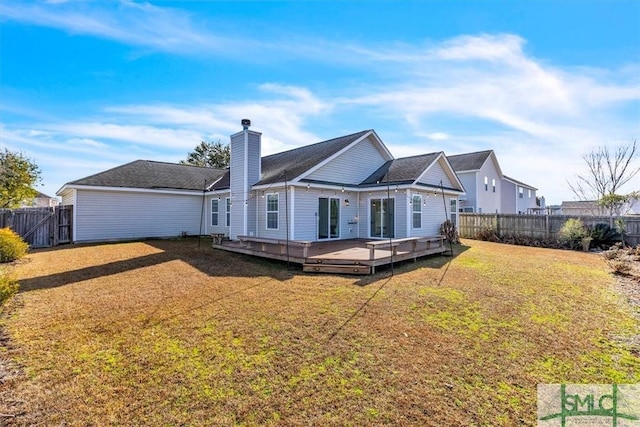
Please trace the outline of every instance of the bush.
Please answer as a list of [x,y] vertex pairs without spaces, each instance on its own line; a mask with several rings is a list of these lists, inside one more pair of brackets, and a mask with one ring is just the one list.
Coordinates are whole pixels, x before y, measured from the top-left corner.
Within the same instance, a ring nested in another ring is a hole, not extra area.
[[440,234],[445,236],[447,242],[456,244],[460,243],[458,232],[454,223],[450,220],[446,220],[440,227]]
[[6,276],[0,270],[0,306],[16,293],[18,290],[18,284],[16,280]]
[[603,249],[607,249],[617,243],[622,242],[622,236],[616,229],[611,227],[607,224],[603,223],[599,223],[594,226],[590,231],[590,236],[592,239],[592,246],[599,247]]
[[563,243],[567,245],[572,249],[578,249],[582,247],[582,238],[589,237],[589,233],[580,218],[571,218],[565,222],[559,232],[559,240]]
[[500,242],[500,239],[497,234],[495,229],[491,226],[487,226],[480,230],[477,235],[477,239],[484,241],[495,242]]
[[12,230],[8,228],[0,229],[0,263],[10,262],[21,258],[26,255],[29,245],[23,241],[21,237]]

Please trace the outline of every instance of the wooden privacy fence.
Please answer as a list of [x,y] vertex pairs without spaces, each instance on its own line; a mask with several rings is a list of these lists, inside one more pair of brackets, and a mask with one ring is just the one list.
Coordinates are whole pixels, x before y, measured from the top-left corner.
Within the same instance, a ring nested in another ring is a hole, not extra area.
[[72,243],[72,236],[73,206],[64,206],[37,208],[24,208],[12,210],[4,209],[0,210],[0,228],[9,227],[19,235],[33,248],[50,247],[65,243]]
[[[609,224],[611,219],[607,216],[576,216],[554,215],[531,215],[509,214],[491,214],[459,213],[459,236],[465,238],[476,239],[482,230],[493,229],[498,236],[517,235],[540,239],[555,239],[564,223],[571,218],[580,218],[586,226],[593,226],[599,223]],[[640,244],[640,217],[620,217],[625,226],[625,243],[634,246]]]

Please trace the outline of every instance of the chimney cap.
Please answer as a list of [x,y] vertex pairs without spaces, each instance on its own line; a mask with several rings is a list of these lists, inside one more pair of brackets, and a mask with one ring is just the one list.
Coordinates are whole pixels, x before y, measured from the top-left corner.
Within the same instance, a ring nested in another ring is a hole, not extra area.
[[247,128],[251,126],[251,121],[248,119],[241,119],[241,123],[244,129],[249,129]]

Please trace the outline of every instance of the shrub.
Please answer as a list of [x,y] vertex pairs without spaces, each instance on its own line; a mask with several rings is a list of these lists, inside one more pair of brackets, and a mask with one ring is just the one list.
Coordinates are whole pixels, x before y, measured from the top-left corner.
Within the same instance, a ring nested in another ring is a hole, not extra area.
[[27,252],[28,248],[28,244],[23,241],[21,237],[12,230],[8,228],[0,229],[0,263],[10,262],[22,258]]
[[572,249],[578,249],[582,247],[582,239],[588,236],[588,232],[582,221],[578,218],[571,218],[566,221],[563,225],[559,232],[559,240],[563,243],[567,245]]
[[16,280],[5,275],[0,270],[0,306],[16,293],[18,290],[18,284]]
[[625,276],[630,274],[632,268],[629,261],[625,260],[613,259],[615,260],[607,260],[607,263],[612,270],[613,273],[617,275],[621,275]]
[[619,242],[622,242],[622,236],[616,229],[611,227],[607,224],[603,223],[598,223],[590,229],[590,236],[592,239],[592,243],[591,243],[593,247],[599,247],[603,249],[606,249],[614,245]]
[[456,244],[460,243],[458,232],[454,223],[450,220],[446,220],[440,227],[440,234],[445,236],[447,242]]
[[497,234],[495,229],[491,226],[487,226],[478,232],[477,237],[477,239],[484,241],[496,242],[500,242],[500,239]]

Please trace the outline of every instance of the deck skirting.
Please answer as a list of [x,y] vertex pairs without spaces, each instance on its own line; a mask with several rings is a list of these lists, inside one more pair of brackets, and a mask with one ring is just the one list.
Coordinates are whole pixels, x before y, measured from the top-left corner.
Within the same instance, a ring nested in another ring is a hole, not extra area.
[[444,243],[444,236],[430,236],[369,241],[357,239],[322,242],[291,241],[244,236],[239,236],[238,241],[224,241],[214,236],[212,247],[227,251],[283,261],[291,262],[302,265],[304,272],[321,273],[356,274],[374,274],[376,267],[385,265],[395,262],[421,258],[428,255],[441,254],[448,251]]

